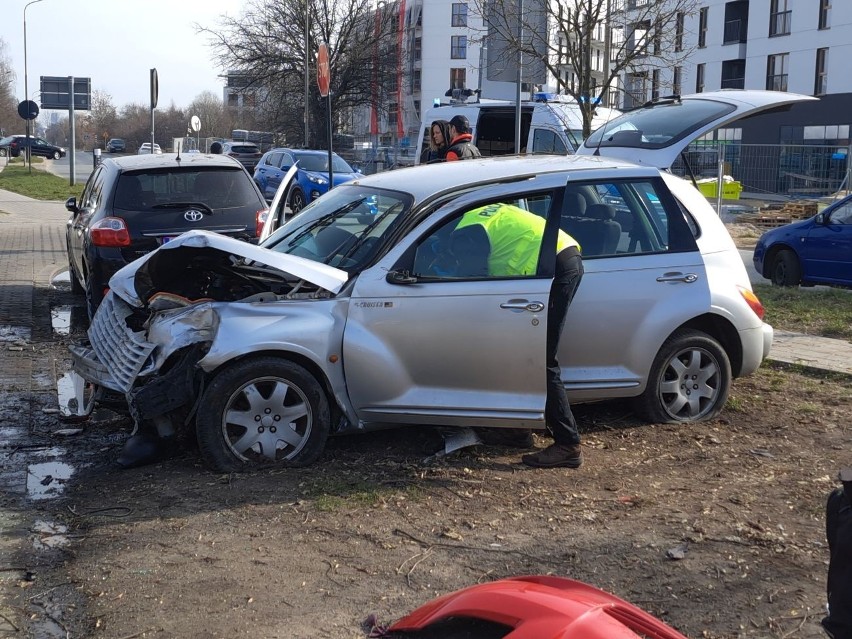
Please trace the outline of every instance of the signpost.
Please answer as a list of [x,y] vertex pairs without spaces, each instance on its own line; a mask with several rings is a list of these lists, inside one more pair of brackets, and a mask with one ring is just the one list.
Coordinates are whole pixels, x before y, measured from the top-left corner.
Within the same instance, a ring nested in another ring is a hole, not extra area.
[[24,100],[18,104],[18,113],[21,118],[27,121],[27,143],[25,149],[25,160],[28,164],[28,169],[31,174],[31,151],[29,131],[30,129],[30,122],[36,118],[39,112],[38,104],[31,100]]
[[155,136],[154,113],[158,100],[158,76],[156,67],[155,68],[150,69],[150,100],[151,122],[151,153],[154,154],[155,148]]
[[70,185],[76,185],[76,168],[75,145],[76,140],[75,121],[75,110],[91,110],[91,78],[76,78],[72,76],[61,77],[55,76],[41,76],[41,103],[43,109],[68,109],[69,113],[70,141],[69,157],[70,171]]
[[317,82],[319,90],[321,96],[327,98],[327,133],[328,153],[329,175],[329,189],[334,188],[333,175],[332,128],[332,119],[330,89],[330,67],[327,44],[323,42],[319,46],[317,57]]

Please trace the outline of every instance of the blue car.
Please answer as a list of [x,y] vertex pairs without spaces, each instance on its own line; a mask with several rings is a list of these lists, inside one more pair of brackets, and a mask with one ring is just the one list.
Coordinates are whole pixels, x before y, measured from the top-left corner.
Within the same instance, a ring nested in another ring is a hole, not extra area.
[[[254,179],[267,201],[271,201],[279,185],[290,167],[296,163],[298,170],[288,204],[293,214],[301,210],[304,206],[329,190],[328,150],[299,150],[284,148],[276,148],[265,153],[255,168]],[[364,176],[353,168],[339,156],[332,153],[332,171],[335,186]]]
[[754,252],[754,266],[760,274],[779,286],[790,286],[822,284],[840,286],[852,286],[852,196],[847,196],[811,218],[766,231],[759,239]]

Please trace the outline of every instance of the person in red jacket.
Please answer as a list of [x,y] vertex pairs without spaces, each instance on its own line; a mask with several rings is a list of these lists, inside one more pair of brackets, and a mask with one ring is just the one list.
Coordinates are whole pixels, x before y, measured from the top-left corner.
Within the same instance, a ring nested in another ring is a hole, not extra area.
[[445,161],[452,161],[477,158],[482,157],[477,147],[473,144],[471,131],[469,122],[466,116],[462,115],[456,115],[449,121],[450,145],[445,156]]

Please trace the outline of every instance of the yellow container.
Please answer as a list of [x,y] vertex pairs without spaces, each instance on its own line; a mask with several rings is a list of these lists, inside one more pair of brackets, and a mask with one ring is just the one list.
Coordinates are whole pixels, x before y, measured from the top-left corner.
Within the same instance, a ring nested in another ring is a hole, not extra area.
[[[741,183],[737,181],[728,181],[723,183],[722,195],[723,199],[739,199],[743,188]],[[717,180],[702,182],[698,182],[698,189],[705,197],[712,198],[717,197]]]

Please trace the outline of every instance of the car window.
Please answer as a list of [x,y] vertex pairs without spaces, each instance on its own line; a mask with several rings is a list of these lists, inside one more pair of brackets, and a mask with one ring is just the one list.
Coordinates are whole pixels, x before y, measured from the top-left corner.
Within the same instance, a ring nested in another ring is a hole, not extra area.
[[850,202],[838,207],[832,211],[829,217],[829,223],[841,225],[852,225],[852,202]]
[[696,248],[692,231],[674,200],[658,180],[621,180],[584,183],[571,183],[567,188],[560,227],[580,243],[583,259],[590,258],[690,250]]
[[412,275],[419,278],[447,280],[535,277],[539,275],[539,260],[547,216],[553,200],[552,193],[529,194],[525,197],[477,205],[461,212],[428,233],[418,244],[415,250]]
[[535,154],[566,154],[568,151],[563,141],[554,131],[546,129],[535,129],[533,135],[533,145],[532,152]]
[[103,194],[103,188],[106,174],[105,170],[99,167],[86,185],[81,196],[79,208],[94,211],[98,206]]
[[326,264],[351,272],[368,264],[377,254],[385,238],[392,234],[411,206],[411,196],[398,192],[355,187],[337,187],[321,198],[313,202],[266,240],[263,246],[274,251],[295,255]]
[[268,155],[264,163],[275,167],[280,167],[284,154],[281,152],[273,152]]
[[165,209],[171,205],[196,203],[203,204],[213,209],[233,208],[259,204],[259,198],[252,185],[251,180],[243,171],[220,167],[202,169],[196,168],[177,169],[169,168],[122,173],[116,186],[115,207],[140,211]]

